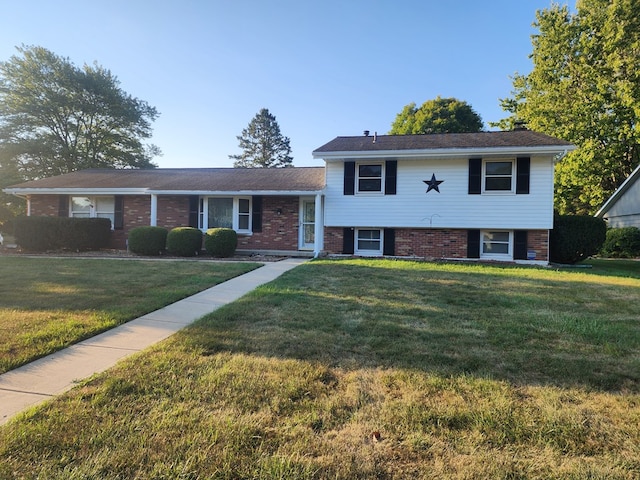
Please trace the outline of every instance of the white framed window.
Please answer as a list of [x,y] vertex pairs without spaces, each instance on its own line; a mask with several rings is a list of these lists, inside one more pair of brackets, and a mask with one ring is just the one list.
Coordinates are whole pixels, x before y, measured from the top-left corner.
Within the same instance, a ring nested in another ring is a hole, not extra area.
[[252,224],[251,219],[252,211],[250,197],[206,197],[201,199],[200,203],[199,222],[199,227],[205,231],[210,228],[230,228],[239,233],[251,233]]
[[488,160],[484,161],[483,176],[483,192],[498,193],[513,193],[515,184],[514,177],[514,160],[510,159],[505,160]]
[[357,193],[384,193],[384,163],[358,163],[356,166],[356,185]]
[[481,231],[481,248],[480,257],[482,258],[503,260],[508,259],[513,259],[513,233],[510,231]]
[[381,229],[356,229],[355,236],[354,254],[365,256],[381,256],[383,253],[383,237]]
[[111,196],[96,196],[92,197],[82,196],[71,196],[70,201],[69,216],[76,218],[108,218],[111,222],[111,227],[113,230],[115,215],[115,197]]

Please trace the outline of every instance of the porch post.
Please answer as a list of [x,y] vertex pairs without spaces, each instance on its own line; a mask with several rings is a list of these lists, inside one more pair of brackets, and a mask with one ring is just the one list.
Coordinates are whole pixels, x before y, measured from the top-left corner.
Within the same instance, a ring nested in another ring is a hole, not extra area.
[[323,249],[323,230],[324,232],[323,224],[322,201],[322,194],[316,194],[315,199],[315,206],[314,229],[314,257],[318,257]]
[[157,226],[157,194],[151,194],[150,215],[150,226]]

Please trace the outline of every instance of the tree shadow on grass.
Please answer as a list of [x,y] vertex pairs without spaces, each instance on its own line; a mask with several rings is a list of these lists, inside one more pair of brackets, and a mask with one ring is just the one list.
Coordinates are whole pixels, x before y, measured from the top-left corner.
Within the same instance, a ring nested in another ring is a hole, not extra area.
[[571,275],[548,272],[537,274],[494,267],[455,267],[430,264],[399,266],[391,262],[370,263],[314,262],[287,273],[279,279],[206,317],[182,334],[185,341],[208,355],[223,351],[302,360],[348,369],[379,367],[417,370],[445,375],[465,374],[507,381],[523,385],[552,385],[609,391],[640,391],[640,327],[636,320],[640,315],[640,290],[635,286],[603,285],[601,279],[573,281]]

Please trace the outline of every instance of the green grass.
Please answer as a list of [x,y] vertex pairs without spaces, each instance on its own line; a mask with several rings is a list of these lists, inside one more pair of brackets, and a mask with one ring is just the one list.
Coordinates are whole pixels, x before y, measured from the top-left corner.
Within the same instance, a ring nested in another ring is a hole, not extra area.
[[634,269],[620,277],[606,273],[625,271],[611,263],[567,271],[493,266],[358,260],[324,261],[309,262],[208,316],[155,347],[128,360],[57,399],[27,413],[0,429],[0,478],[87,478],[294,479],[501,478],[634,479],[640,476],[640,281]]
[[0,257],[0,368],[1,373],[176,301],[255,268],[259,264],[230,262],[219,263],[184,261],[167,262],[103,259]]

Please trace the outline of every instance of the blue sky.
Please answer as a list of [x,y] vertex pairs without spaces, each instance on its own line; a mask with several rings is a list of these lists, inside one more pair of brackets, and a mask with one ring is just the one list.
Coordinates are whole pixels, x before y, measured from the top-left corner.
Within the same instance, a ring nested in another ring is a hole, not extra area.
[[240,153],[237,137],[261,108],[267,108],[276,118],[283,135],[289,137],[295,166],[319,165],[310,152],[337,136],[360,135],[365,130],[386,134],[396,115],[410,102],[420,104],[437,96],[452,97],[468,102],[486,123],[505,117],[498,100],[510,95],[512,74],[530,72],[531,38],[536,11],[550,7],[552,0],[320,0],[111,0],[107,2],[64,0],[0,0],[0,60],[7,61],[19,45],[41,45],[79,65],[96,62],[117,76],[124,91],[155,106],[160,113],[151,142],[160,147],[164,154],[154,160],[160,167],[228,167],[234,163],[227,156]]

